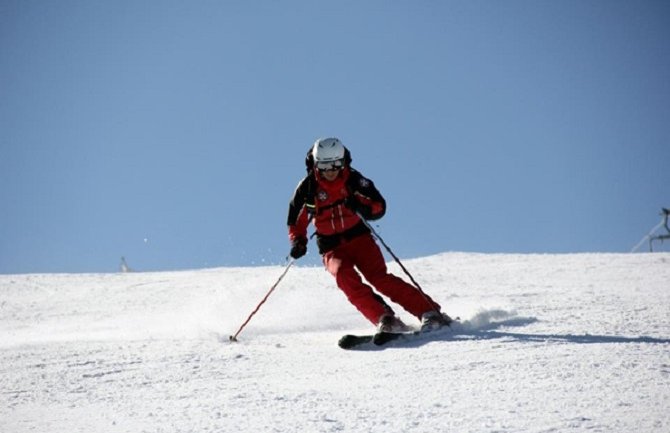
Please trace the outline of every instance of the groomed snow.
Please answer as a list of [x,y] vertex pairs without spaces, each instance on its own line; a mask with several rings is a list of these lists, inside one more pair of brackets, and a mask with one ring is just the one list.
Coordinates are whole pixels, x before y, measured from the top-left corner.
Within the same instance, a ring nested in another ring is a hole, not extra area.
[[[452,316],[460,316],[463,323],[439,340],[367,353],[340,350],[335,343],[343,333],[372,330],[335,287],[330,276],[320,268],[293,267],[234,344],[227,337],[234,333],[281,273],[284,267],[226,268],[164,273],[104,274],[0,275],[0,432],[422,432],[670,432],[670,253],[645,254],[498,255],[447,253],[404,263],[429,294]],[[393,263],[389,268],[399,276],[403,273]],[[415,320],[402,312],[407,323]]]

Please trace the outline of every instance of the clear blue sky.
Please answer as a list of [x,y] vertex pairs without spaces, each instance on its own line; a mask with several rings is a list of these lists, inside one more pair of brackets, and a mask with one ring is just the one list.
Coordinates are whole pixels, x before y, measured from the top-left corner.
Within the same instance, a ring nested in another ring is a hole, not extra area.
[[[409,258],[447,251],[502,252],[628,252],[660,219],[661,206],[670,206],[670,1],[528,1],[88,1],[0,0],[0,273],[117,271],[121,255],[138,271],[282,263],[287,253],[286,205],[304,172],[303,156],[316,137],[337,136],[351,149],[355,167],[374,180],[388,202],[388,214],[377,224],[381,234],[400,257]],[[320,263],[314,242],[302,264]]]

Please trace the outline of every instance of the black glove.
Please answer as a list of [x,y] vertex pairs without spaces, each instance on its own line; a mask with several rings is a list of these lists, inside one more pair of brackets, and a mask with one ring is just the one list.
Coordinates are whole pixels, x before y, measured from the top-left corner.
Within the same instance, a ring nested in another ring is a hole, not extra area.
[[292,246],[290,251],[290,255],[292,258],[297,260],[305,255],[307,251],[307,238],[297,238],[292,242]]
[[360,203],[352,194],[345,199],[344,204],[349,209],[363,217],[365,219],[371,219],[372,215],[372,210],[370,206],[365,205]]

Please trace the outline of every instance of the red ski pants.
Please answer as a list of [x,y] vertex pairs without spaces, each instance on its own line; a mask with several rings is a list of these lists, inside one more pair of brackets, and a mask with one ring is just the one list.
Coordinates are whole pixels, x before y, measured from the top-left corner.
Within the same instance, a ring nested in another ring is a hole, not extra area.
[[327,271],[335,277],[337,285],[345,294],[350,302],[371,322],[376,325],[384,314],[393,313],[389,306],[375,293],[371,287],[363,282],[355,267],[375,289],[419,319],[423,313],[433,310],[440,310],[440,306],[429,297],[424,295],[417,289],[400,278],[388,272],[384,258],[379,247],[370,234],[364,234],[340,245],[333,250],[326,252],[323,256],[323,261]]

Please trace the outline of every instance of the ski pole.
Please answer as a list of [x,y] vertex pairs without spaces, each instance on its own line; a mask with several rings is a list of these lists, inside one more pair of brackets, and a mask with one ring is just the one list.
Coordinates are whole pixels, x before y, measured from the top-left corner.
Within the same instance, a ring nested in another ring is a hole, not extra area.
[[229,336],[229,340],[232,342],[238,342],[237,337],[255,314],[257,313],[260,308],[266,301],[287,273],[289,269],[295,261],[292,257],[288,263],[283,272],[275,283],[256,307],[247,318],[234,335]]
[[[434,305],[434,304],[418,283],[413,277],[400,260],[386,243],[383,239],[366,219],[358,212],[356,212],[357,214],[376,239],[378,239],[395,261],[409,278],[415,287],[424,298],[429,304]],[[434,310],[439,313],[437,309]]]

